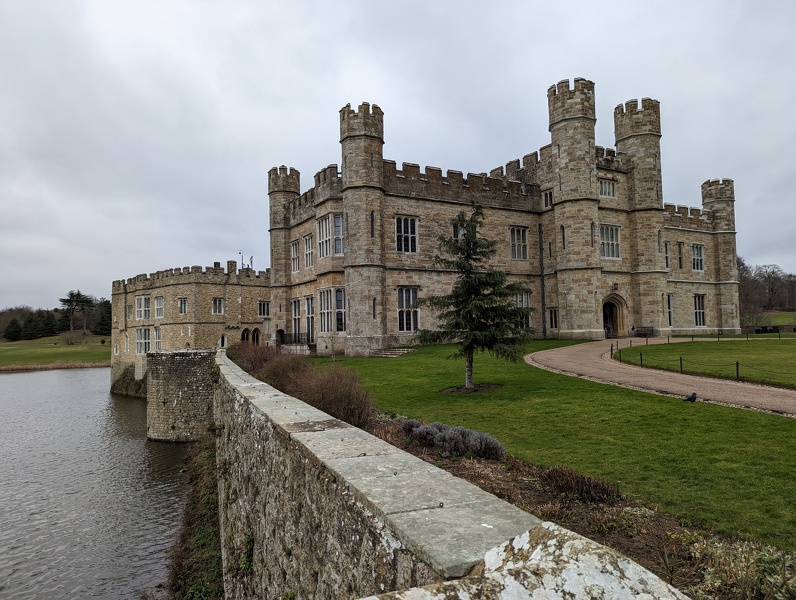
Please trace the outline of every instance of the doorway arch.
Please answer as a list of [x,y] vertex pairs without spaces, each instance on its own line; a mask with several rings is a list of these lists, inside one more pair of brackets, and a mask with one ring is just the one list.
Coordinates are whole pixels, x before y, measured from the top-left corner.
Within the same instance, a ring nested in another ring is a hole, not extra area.
[[626,316],[627,312],[627,304],[625,300],[617,294],[611,294],[603,300],[602,309],[603,320],[602,321],[606,338],[625,336],[627,332]]

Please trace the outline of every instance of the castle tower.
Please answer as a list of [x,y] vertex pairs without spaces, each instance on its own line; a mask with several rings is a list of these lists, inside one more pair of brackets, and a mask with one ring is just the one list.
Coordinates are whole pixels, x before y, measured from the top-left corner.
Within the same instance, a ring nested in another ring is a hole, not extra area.
[[386,327],[385,302],[385,281],[384,242],[387,232],[383,225],[390,220],[384,214],[383,164],[383,113],[379,106],[362,103],[355,112],[348,104],[340,112],[340,140],[342,147],[342,190],[344,213],[345,256],[344,266],[348,314],[346,354],[361,355],[381,346]]
[[553,231],[544,233],[546,240],[555,240],[558,297],[545,300],[548,306],[558,306],[560,317],[559,338],[594,339],[604,335],[597,298],[592,291],[599,288],[601,269],[599,257],[599,245],[593,242],[592,227],[598,220],[598,210],[594,140],[595,116],[594,83],[577,77],[571,89],[567,79],[548,89],[549,124],[554,182],[553,193]]
[[740,333],[739,325],[740,317],[736,309],[739,305],[738,276],[736,257],[736,242],[734,204],[734,185],[731,179],[706,180],[701,187],[701,191],[703,210],[711,210],[715,244],[707,251],[716,254],[706,258],[715,265],[715,279],[718,283],[717,288],[717,326],[725,333]]
[[636,326],[652,327],[660,334],[668,333],[668,326],[661,308],[661,299],[666,291],[665,255],[663,251],[663,205],[660,151],[661,126],[659,101],[644,97],[639,104],[638,100],[631,100],[614,108],[615,139],[617,154],[623,154],[630,167],[624,192],[630,212],[629,219],[633,237],[625,236],[624,246],[629,252],[622,259],[631,261],[633,288],[636,292],[631,320]]
[[291,271],[289,245],[290,241],[289,216],[290,212],[289,207],[300,195],[300,174],[294,167],[289,169],[283,165],[278,168],[274,167],[268,172],[268,183],[270,232],[271,272],[271,299],[272,335],[277,336],[279,331],[286,331],[290,307],[290,277]]

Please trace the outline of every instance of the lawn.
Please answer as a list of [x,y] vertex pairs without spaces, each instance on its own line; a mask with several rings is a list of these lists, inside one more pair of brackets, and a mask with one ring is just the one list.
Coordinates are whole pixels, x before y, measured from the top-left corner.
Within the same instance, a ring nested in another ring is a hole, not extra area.
[[77,341],[73,344],[68,344],[65,336],[54,336],[30,341],[0,342],[0,370],[10,370],[16,367],[39,367],[46,366],[54,368],[72,366],[80,366],[87,363],[91,364],[110,363],[111,355],[110,338],[91,335],[84,337],[76,333]]
[[[339,361],[356,368],[380,409],[427,421],[440,421],[488,432],[498,438],[512,455],[545,466],[564,465],[618,484],[624,492],[637,500],[679,516],[685,522],[695,523],[726,533],[747,535],[791,551],[796,548],[796,420],[705,403],[687,404],[681,400],[601,384],[539,370],[524,363],[510,363],[482,355],[475,357],[475,384],[494,383],[501,387],[469,394],[442,392],[464,383],[464,362],[445,358],[453,352],[452,346],[424,347],[400,358],[344,358]],[[566,342],[552,340],[532,342],[529,351],[555,347]]]
[[[741,380],[785,387],[796,388],[796,339],[791,338],[775,339],[750,338],[749,341],[735,339],[718,342],[688,342],[645,346],[623,347],[621,351],[621,358],[623,362],[659,369],[679,371],[682,357],[682,372],[731,379],[736,379],[736,374]],[[614,358],[619,359],[620,353],[616,352]]]
[[796,312],[776,311],[770,311],[764,313],[765,320],[772,325],[796,325]]

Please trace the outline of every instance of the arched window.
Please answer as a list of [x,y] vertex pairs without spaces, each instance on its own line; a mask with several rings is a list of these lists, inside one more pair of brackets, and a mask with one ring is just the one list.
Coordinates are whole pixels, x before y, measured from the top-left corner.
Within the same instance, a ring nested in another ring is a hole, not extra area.
[[259,345],[260,341],[260,329],[256,328],[252,330],[251,337],[252,343],[255,345]]
[[250,337],[250,332],[248,328],[245,328],[241,333],[241,341],[244,342],[248,342]]

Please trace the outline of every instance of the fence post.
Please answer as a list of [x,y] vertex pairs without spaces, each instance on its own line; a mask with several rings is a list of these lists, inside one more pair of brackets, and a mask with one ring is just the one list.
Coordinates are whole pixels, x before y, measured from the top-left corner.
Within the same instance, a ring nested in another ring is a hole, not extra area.
[[739,363],[740,362],[736,361],[736,380],[740,380],[739,371]]
[[632,348],[633,340],[631,339],[629,343],[629,347]]
[[679,358],[680,368],[680,374],[684,373],[683,372],[683,361],[682,357]]
[[644,367],[643,366],[643,353],[639,352],[640,366]]
[[613,357],[614,351],[614,347],[613,343],[611,343],[610,348],[610,355],[612,359]]
[[694,334],[692,334],[691,339],[692,337],[691,341],[694,342]]

